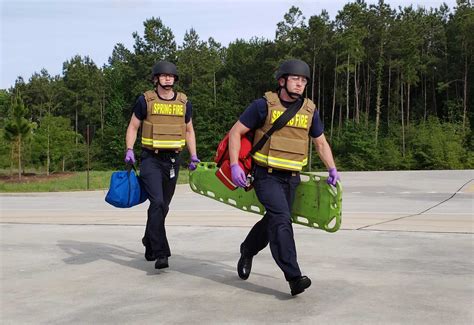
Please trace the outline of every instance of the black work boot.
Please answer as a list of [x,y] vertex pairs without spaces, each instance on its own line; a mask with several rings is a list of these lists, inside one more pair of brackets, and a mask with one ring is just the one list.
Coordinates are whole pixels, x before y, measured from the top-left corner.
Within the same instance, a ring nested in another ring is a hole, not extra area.
[[299,276],[301,277],[289,281],[289,283],[291,291],[291,295],[294,296],[303,292],[311,285],[311,280],[306,276]]
[[248,279],[249,276],[251,271],[252,263],[253,256],[242,253],[237,265],[237,269],[239,277],[244,280]]
[[168,262],[168,258],[167,256],[163,256],[161,257],[157,257],[155,265],[155,269],[160,269],[167,268],[169,267]]
[[143,237],[142,240],[142,244],[144,245],[145,249],[145,253],[144,255],[146,260],[148,261],[152,261],[156,260],[156,258],[153,253],[151,246],[145,237]]

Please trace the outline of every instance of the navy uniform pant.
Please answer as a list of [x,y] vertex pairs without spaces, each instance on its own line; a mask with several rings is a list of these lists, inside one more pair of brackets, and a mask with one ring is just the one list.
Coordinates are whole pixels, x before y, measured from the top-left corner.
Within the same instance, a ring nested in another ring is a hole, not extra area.
[[[179,169],[178,154],[174,152],[163,152],[155,153],[144,148],[141,155],[140,176],[143,182],[144,187],[148,193],[150,202],[144,238],[146,243],[150,246],[155,257],[171,256],[171,253],[166,235],[165,220],[169,210],[169,205],[174,194],[178,176]],[[175,176],[171,178],[169,174],[173,168]]]
[[274,170],[270,173],[268,169],[260,166],[256,166],[253,185],[259,200],[265,208],[266,212],[263,218],[255,224],[242,244],[240,248],[242,254],[251,256],[255,255],[269,244],[272,255],[275,261],[283,272],[287,281],[302,276],[297,261],[297,256],[293,230],[290,215],[291,207],[294,200],[295,192],[297,186],[300,182],[300,178],[299,173],[293,173],[285,171]]

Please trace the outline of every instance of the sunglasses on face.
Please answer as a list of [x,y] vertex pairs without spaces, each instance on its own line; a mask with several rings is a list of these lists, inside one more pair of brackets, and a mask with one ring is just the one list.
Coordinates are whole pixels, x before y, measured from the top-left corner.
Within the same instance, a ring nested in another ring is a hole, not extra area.
[[170,74],[160,74],[159,77],[164,79],[171,78],[169,79],[174,79],[175,77],[174,75]]
[[300,81],[304,84],[308,83],[307,82],[307,81],[306,77],[300,76],[294,76],[290,75],[289,77],[288,75],[288,80],[294,81],[295,82]]

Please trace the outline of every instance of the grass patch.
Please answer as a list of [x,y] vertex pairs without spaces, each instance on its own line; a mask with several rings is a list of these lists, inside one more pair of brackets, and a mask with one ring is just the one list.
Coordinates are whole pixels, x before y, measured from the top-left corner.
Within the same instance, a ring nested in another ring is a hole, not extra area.
[[[13,176],[5,175],[0,175],[0,192],[4,193],[9,192],[49,192],[72,191],[82,191],[87,190],[87,172],[67,172],[65,173],[55,173],[48,176],[44,174],[28,173],[22,177],[22,181],[18,181],[18,177],[15,173]],[[113,171],[91,171],[89,174],[89,190],[95,190],[108,189],[110,182],[110,178]],[[187,169],[181,169],[179,175],[178,184],[185,184],[189,182],[189,173]]]

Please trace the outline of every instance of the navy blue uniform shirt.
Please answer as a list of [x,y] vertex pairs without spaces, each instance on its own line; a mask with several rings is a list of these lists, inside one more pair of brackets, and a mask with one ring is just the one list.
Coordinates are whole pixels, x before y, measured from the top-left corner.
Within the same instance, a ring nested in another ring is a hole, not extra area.
[[[135,115],[139,120],[143,120],[146,119],[147,115],[147,107],[144,95],[141,95],[136,102],[133,111]],[[192,105],[190,101],[188,100],[186,104],[185,123],[187,123],[191,120],[192,116]],[[176,99],[177,93],[175,92],[173,99],[169,100],[168,101],[171,101]],[[157,93],[158,97],[163,100],[167,101],[166,99],[162,99]]]
[[[246,109],[242,114],[239,119],[242,124],[248,128],[253,129],[251,130],[257,129],[263,126],[268,113],[267,103],[264,97],[259,99],[254,100]],[[320,119],[319,114],[319,110],[316,110],[314,113],[309,133],[310,137],[316,138],[322,135],[324,130],[323,125]],[[291,105],[291,103],[280,100],[283,106],[287,108]]]

